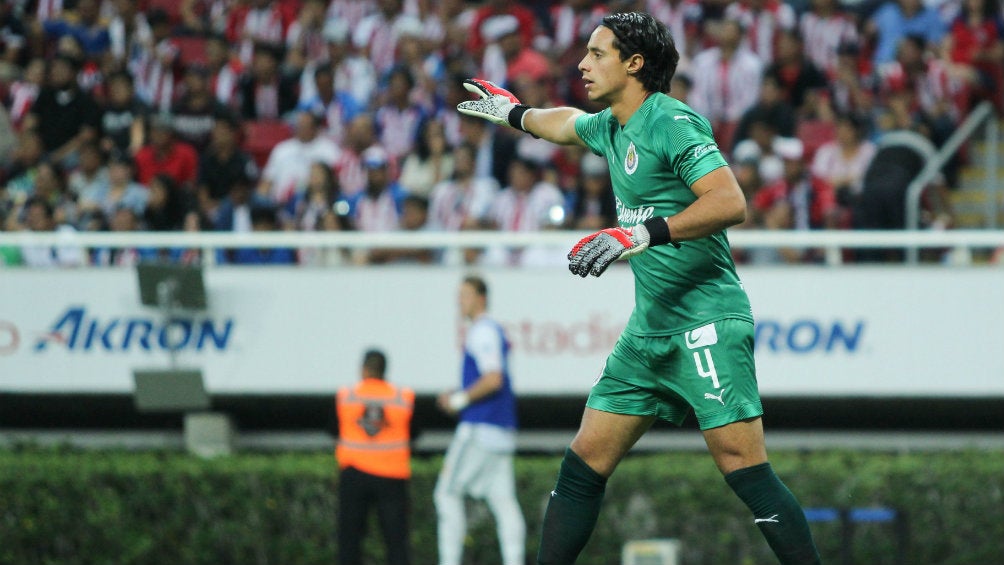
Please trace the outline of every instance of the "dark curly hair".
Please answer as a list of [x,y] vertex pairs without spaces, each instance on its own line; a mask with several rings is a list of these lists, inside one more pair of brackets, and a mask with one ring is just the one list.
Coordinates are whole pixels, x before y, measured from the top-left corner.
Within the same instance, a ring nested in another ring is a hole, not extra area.
[[647,13],[636,12],[613,13],[604,17],[600,24],[610,29],[615,37],[613,45],[619,52],[622,61],[637,53],[644,58],[644,65],[636,76],[647,91],[669,93],[670,84],[679,62],[679,55],[674,41],[665,25]]

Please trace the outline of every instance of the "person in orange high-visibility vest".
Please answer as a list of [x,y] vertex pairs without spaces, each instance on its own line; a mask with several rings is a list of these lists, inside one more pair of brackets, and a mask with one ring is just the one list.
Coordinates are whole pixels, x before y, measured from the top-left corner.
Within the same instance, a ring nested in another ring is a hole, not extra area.
[[369,350],[364,353],[360,381],[353,386],[339,388],[335,402],[338,431],[338,439],[335,454],[340,470],[338,490],[339,504],[337,540],[340,565],[362,565],[362,543],[370,510],[375,505],[386,548],[386,563],[393,565],[410,565],[409,522],[410,509],[409,488],[411,473],[410,458],[411,425],[414,403],[414,391],[393,385],[385,381],[386,357],[380,350]]

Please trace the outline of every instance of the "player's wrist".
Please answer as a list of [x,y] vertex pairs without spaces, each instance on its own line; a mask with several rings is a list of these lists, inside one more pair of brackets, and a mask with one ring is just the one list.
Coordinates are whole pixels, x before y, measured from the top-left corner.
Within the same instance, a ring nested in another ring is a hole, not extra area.
[[447,404],[450,409],[458,412],[467,407],[470,403],[470,397],[463,389],[450,394],[447,400]]
[[526,129],[525,122],[525,117],[529,110],[533,109],[532,107],[518,102],[508,114],[507,118],[509,125],[515,129],[528,133],[537,139],[539,137]]
[[649,241],[648,246],[650,247],[667,244],[671,244],[675,247],[680,248],[680,244],[673,242],[668,223],[664,217],[658,216],[646,220],[643,224],[649,235]]

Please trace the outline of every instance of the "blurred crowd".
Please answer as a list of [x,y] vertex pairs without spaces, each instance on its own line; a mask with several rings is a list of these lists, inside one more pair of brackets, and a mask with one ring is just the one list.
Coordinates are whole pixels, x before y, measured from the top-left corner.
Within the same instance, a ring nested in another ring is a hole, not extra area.
[[[868,195],[867,178],[883,132],[911,130],[937,146],[949,136],[974,105],[986,99],[1002,108],[1004,47],[1000,0],[568,0],[547,2],[432,0],[2,0],[0,15],[0,230],[65,231],[413,231],[598,229],[616,224],[617,209],[604,160],[578,147],[561,147],[456,113],[455,104],[472,96],[461,87],[464,77],[481,76],[509,88],[530,106],[574,105],[592,111],[577,66],[591,31],[611,11],[646,10],[667,24],[682,58],[670,93],[710,119],[719,142],[749,199],[748,228],[800,230],[902,227],[901,214],[883,212]],[[220,252],[218,260],[231,263],[378,263],[400,261],[517,264],[562,261],[553,253],[473,250],[450,257],[424,251],[248,250]],[[197,252],[131,249],[60,253],[53,250],[2,249],[0,265],[130,264],[157,256],[197,262]],[[779,251],[770,256],[740,255],[742,261],[814,261],[813,253]],[[933,197],[926,224],[943,227],[951,224],[943,201]],[[941,190],[952,185],[951,168],[939,182]]]

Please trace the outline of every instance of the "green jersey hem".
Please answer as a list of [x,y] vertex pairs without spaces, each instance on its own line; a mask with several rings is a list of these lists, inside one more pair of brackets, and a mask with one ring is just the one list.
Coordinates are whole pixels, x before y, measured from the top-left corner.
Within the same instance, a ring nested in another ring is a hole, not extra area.
[[754,323],[754,319],[751,315],[738,313],[730,313],[715,317],[703,318],[696,321],[690,322],[686,325],[658,331],[641,332],[634,330],[629,326],[625,328],[623,333],[637,337],[667,337],[681,334],[687,331],[693,330],[718,321],[729,319],[734,319]]

